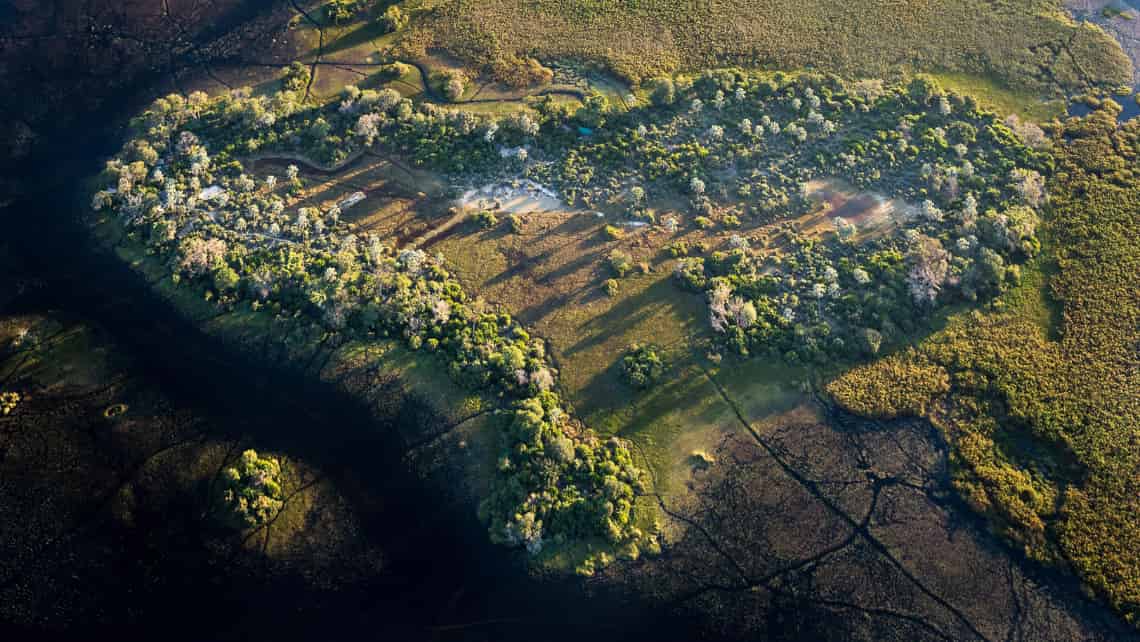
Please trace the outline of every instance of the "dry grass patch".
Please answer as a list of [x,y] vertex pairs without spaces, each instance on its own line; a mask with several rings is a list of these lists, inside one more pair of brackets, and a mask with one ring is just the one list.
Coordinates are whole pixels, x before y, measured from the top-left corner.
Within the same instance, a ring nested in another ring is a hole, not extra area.
[[689,0],[610,3],[597,0],[534,3],[521,0],[444,0],[418,20],[418,27],[406,40],[417,47],[438,46],[502,76],[511,76],[528,55],[546,59],[570,57],[603,63],[624,77],[636,80],[683,68],[704,68],[729,64],[762,65],[783,68],[812,67],[856,75],[885,76],[901,67],[991,74],[1001,82],[1045,91],[1060,85],[1069,90],[1091,83],[1113,85],[1128,80],[1132,65],[1116,43],[1096,26],[1073,23],[1053,0],[937,2],[933,0],[860,0],[839,4],[826,0],[738,0],[712,3]]

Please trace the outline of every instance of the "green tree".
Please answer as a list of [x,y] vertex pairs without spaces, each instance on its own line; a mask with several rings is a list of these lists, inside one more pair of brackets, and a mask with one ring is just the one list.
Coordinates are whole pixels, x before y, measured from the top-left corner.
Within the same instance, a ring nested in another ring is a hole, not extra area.
[[676,89],[672,79],[665,77],[653,80],[653,90],[651,94],[651,100],[654,105],[661,106],[672,105],[676,99]]
[[222,520],[235,528],[255,528],[274,518],[283,506],[283,496],[280,465],[276,459],[260,457],[254,449],[245,450],[236,464],[223,470],[221,490],[219,498],[223,509]]
[[630,347],[622,361],[622,376],[632,386],[639,389],[644,389],[649,387],[660,378],[664,370],[664,365],[654,346],[634,344]]

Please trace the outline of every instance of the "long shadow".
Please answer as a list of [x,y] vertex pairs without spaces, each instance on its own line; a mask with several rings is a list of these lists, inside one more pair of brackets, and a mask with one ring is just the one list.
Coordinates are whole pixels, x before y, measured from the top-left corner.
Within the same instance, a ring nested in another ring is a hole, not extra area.
[[[160,587],[139,587],[133,603],[122,608],[135,614],[128,625],[120,621],[83,630],[85,638],[152,638],[157,631],[166,639],[248,639],[255,634],[285,639],[320,639],[331,631],[376,634],[386,639],[463,639],[468,633],[496,640],[530,640],[535,630],[546,630],[548,639],[623,639],[666,617],[648,617],[641,603],[620,594],[589,600],[576,581],[531,579],[516,553],[491,545],[470,506],[456,505],[445,492],[403,465],[404,429],[432,420],[421,403],[407,399],[384,421],[377,422],[368,405],[303,371],[318,360],[272,362],[265,354],[289,355],[276,336],[260,336],[250,345],[237,346],[205,332],[177,312],[138,274],[114,257],[98,250],[76,213],[82,209],[74,186],[100,170],[98,160],[118,146],[117,128],[68,132],[38,148],[45,157],[68,161],[30,164],[22,179],[31,195],[5,209],[13,244],[12,270],[43,284],[4,307],[5,312],[49,311],[105,329],[131,360],[136,374],[159,389],[175,406],[193,409],[218,437],[255,440],[259,448],[279,452],[315,467],[342,491],[361,518],[362,529],[387,555],[384,572],[360,586],[339,589],[339,599],[313,606],[308,581],[293,575],[268,579],[243,579],[217,568],[158,567],[173,576]],[[456,628],[455,635],[431,632],[433,625],[484,622]],[[194,546],[187,542],[171,558],[193,559]],[[103,122],[111,122],[119,113],[111,110]]]
[[683,299],[689,294],[681,292],[667,279],[661,279],[635,296],[624,299],[604,313],[588,321],[583,325],[592,330],[591,334],[563,351],[567,354],[573,354],[599,345],[609,336],[626,332],[649,317],[658,313],[661,308],[678,309],[691,302]]

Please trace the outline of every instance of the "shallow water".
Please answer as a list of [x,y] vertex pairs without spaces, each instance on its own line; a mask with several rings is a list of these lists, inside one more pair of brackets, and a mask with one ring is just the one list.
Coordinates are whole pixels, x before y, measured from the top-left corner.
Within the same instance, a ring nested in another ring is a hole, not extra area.
[[[1116,102],[1121,105],[1123,109],[1117,118],[1120,123],[1140,116],[1140,90],[1128,96],[1113,96],[1112,99]],[[1068,115],[1073,116],[1082,117],[1090,113],[1094,110],[1083,102],[1069,102]]]

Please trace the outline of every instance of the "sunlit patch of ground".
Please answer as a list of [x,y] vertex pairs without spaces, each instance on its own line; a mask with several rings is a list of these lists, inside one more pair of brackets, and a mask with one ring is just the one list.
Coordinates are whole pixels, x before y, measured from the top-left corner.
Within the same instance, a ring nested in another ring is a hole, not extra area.
[[889,234],[914,215],[916,208],[903,200],[888,198],[879,193],[860,191],[842,179],[826,178],[812,180],[806,183],[807,196],[818,206],[815,210],[794,220],[799,232],[806,235],[820,235],[835,231],[837,219],[856,226],[857,233],[854,237],[855,242]]
[[486,185],[466,191],[458,200],[457,204],[462,208],[474,210],[487,210],[521,214],[526,213],[567,211],[569,208],[552,189],[529,180],[504,183]]

